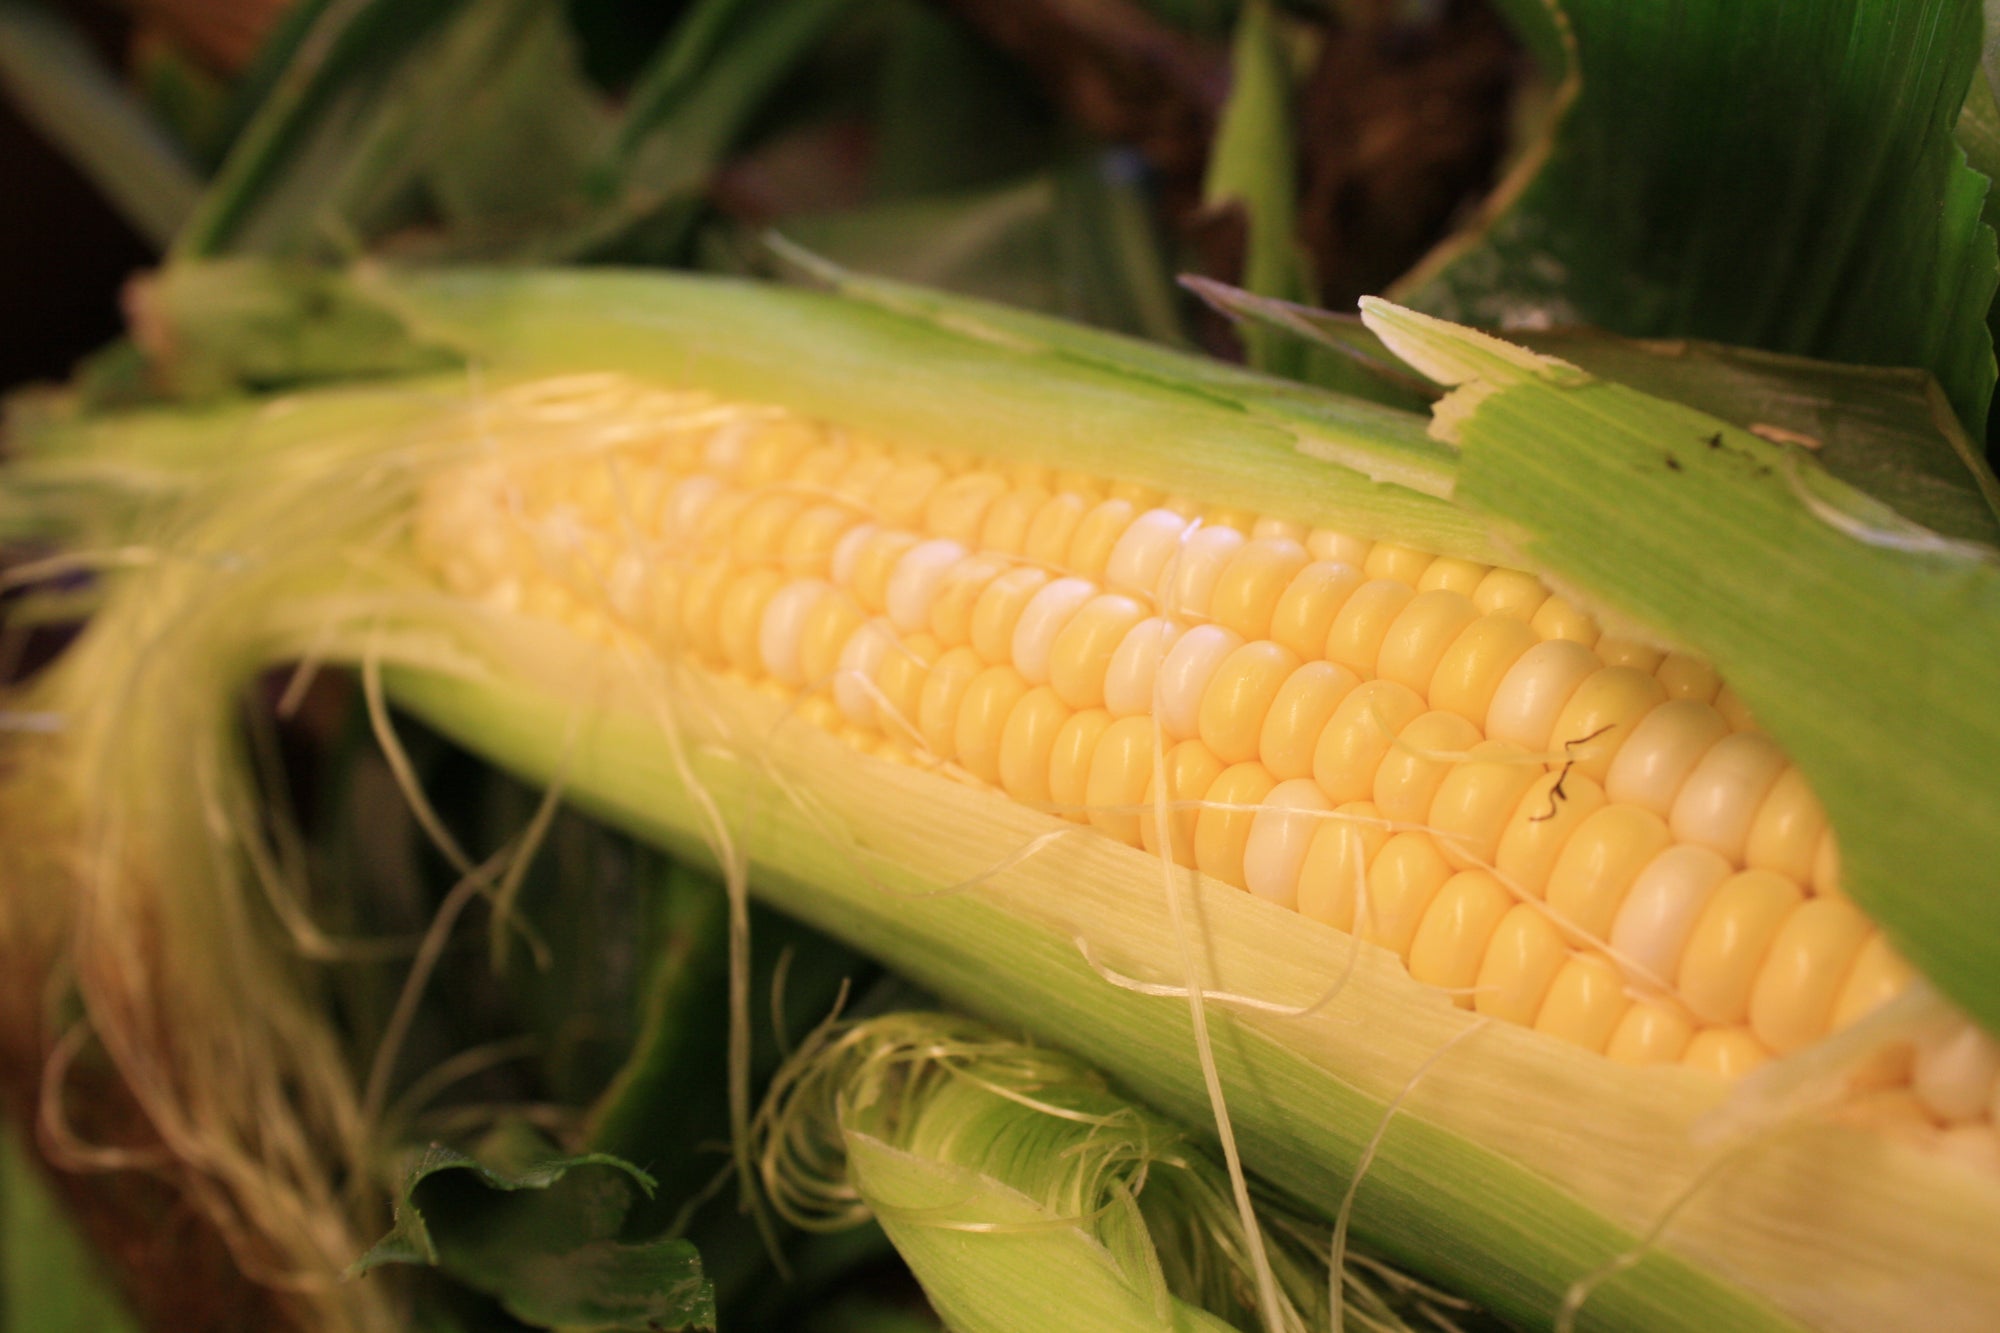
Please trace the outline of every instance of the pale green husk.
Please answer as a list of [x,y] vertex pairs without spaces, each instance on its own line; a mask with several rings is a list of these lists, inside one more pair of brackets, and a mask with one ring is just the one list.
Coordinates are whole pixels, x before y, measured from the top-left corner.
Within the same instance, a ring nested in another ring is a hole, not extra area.
[[[1485,523],[1431,495],[1368,481],[1330,456],[1452,486],[1452,452],[1428,441],[1393,463],[1423,423],[1052,325],[923,314],[710,281],[606,275],[378,276],[374,292],[435,342],[475,354],[474,373],[282,398],[265,405],[50,426],[5,482],[8,513],[34,496],[42,522],[82,528],[123,562],[88,633],[16,708],[63,719],[60,732],[13,739],[0,809],[10,893],[0,903],[0,975],[40,979],[68,959],[83,1013],[176,1152],[211,1183],[216,1211],[241,1218],[258,1256],[307,1280],[358,1254],[373,1205],[334,1197],[372,1146],[313,999],[315,935],[297,882],[259,860],[262,834],[228,723],[236,693],[264,664],[299,659],[378,666],[401,703],[506,766],[548,780],[597,814],[701,861],[738,848],[767,900],[875,953],[941,996],[1062,1043],[1184,1123],[1209,1122],[1187,1001],[1115,986],[1089,961],[1146,982],[1187,985],[1156,859],[1082,831],[1048,841],[1052,820],[984,791],[855,755],[752,692],[672,663],[643,663],[442,595],[408,553],[407,513],[424,475],[465,455],[463,421],[505,383],[546,374],[607,369],[788,406],[901,440],[1051,459],[1234,504],[1490,553]],[[1408,978],[1391,956],[1221,885],[1188,883],[1202,986],[1258,1002],[1208,1001],[1215,1055],[1246,1165],[1305,1207],[1331,1217],[1377,1131],[1380,1148],[1354,1197],[1353,1236],[1377,1252],[1524,1325],[1548,1324],[1580,1296],[1579,1326],[1608,1328],[1881,1328],[1920,1310],[1929,1328],[1980,1328],[2000,1306],[2000,1186],[1910,1148],[1808,1117],[1749,1142],[1699,1145],[1694,1130],[1725,1091],[1682,1070],[1625,1070],[1533,1033],[1479,1021]],[[1660,619],[1738,673],[1746,697],[1792,741],[1766,645],[1725,611],[1715,633]],[[316,1285],[312,1297],[327,1328],[388,1327],[370,1287]],[[1799,753],[1855,847],[1853,776],[1806,741]],[[1497,537],[1526,551],[1553,519],[1523,511]],[[1549,565],[1584,591],[1610,580],[1553,547]],[[1531,466],[1468,450],[1489,488]],[[1460,417],[1468,440],[1511,395],[1501,389]],[[1477,374],[1533,374],[1538,363],[1495,351]],[[70,850],[44,855],[24,835],[55,821]],[[1673,407],[1626,402],[1627,414],[1684,424]],[[1919,822],[1944,811],[1921,791],[1901,808]],[[1842,687],[1893,711],[1865,677]],[[1610,503],[1592,493],[1568,502],[1581,513]]]

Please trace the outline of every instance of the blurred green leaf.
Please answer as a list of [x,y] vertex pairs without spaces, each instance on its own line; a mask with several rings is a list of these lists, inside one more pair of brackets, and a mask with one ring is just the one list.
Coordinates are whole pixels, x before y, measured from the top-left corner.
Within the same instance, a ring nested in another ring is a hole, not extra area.
[[1950,134],[1981,53],[1978,9],[1954,0],[1836,0],[1812,5],[1752,5],[1712,0],[1657,7],[1616,0],[1510,0],[1503,6],[1538,52],[1562,46],[1564,95],[1542,139],[1530,147],[1475,229],[1437,252],[1401,285],[1400,298],[1455,320],[1508,329],[1593,324],[1636,336],[1691,336],[1854,363],[1924,367],[1934,373],[1969,429],[1982,428],[1994,379],[1992,344],[1984,323],[1997,278],[1993,233],[1979,221],[1987,183],[1965,167]]
[[12,1127],[0,1122],[0,1328],[27,1333],[137,1333],[138,1327],[89,1249],[15,1137]]
[[1055,156],[1057,141],[1052,113],[1017,62],[1012,62],[937,5],[916,0],[899,0],[888,16],[883,64],[872,122],[872,194],[886,199],[963,193],[1028,176]]

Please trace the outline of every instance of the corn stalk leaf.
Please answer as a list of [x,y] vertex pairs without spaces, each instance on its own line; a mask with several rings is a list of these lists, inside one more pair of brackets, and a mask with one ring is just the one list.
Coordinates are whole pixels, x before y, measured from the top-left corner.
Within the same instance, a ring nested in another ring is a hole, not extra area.
[[138,1326],[104,1273],[97,1258],[77,1231],[9,1126],[0,1123],[0,1328],[47,1333],[137,1333]]
[[1980,54],[1980,12],[1962,0],[1745,7],[1723,0],[1655,7],[1608,0],[1519,1],[1507,8],[1538,52],[1561,51],[1559,108],[1471,231],[1440,248],[1395,289],[1396,299],[1456,321],[1505,329],[1589,323],[1634,336],[1691,336],[1847,362],[1928,368],[1969,430],[1981,436],[1995,371],[1984,318],[1996,286],[1994,236],[1980,220],[1987,182],[1967,167],[1950,134]]

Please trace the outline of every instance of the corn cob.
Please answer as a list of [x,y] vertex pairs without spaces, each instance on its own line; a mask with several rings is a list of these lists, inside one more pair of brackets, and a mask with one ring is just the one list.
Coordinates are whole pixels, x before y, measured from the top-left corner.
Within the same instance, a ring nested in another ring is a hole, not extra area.
[[[145,444],[228,439],[195,480],[135,487],[170,494],[153,539],[202,560],[160,562],[114,600],[49,695],[82,718],[57,784],[88,810],[112,744],[152,736],[196,679],[218,695],[258,663],[291,655],[379,665],[404,705],[612,819],[735,872],[747,854],[771,900],[882,955],[946,996],[1052,1034],[1176,1115],[1204,1115],[1203,1074],[1220,1077],[1247,1163],[1329,1213],[1364,1157],[1374,1163],[1355,1195],[1356,1236],[1523,1322],[1551,1321],[1569,1303],[1602,1327],[1871,1326],[1921,1295],[1939,1326],[1977,1327],[1996,1305],[1988,1242],[2000,1187],[1930,1149],[1808,1118],[1717,1155],[1691,1132],[1728,1095],[1721,1081],[1683,1070],[1627,1069],[1574,1043],[1633,1057],[1727,1068],[1832,1027],[1865,964],[1885,995],[1902,982],[1891,952],[1842,909],[1882,900],[1875,839],[1839,814],[1859,783],[1820,788],[1850,856],[1824,852],[1813,799],[1702,662],[1600,635],[1573,603],[1500,566],[1484,523],[1442,501],[1458,465],[1402,418],[989,312],[886,310],[696,283],[474,276],[387,283],[383,290],[424,333],[478,353],[481,378],[286,402],[281,412],[86,431],[72,448],[85,476]],[[1723,885],[1661,933],[1618,929],[1627,905],[1664,897],[1645,883],[1701,877],[1654,861],[1666,854],[1747,880],[1761,930],[1715,929],[1724,964],[1683,974]],[[1903,1071],[1870,1070],[1911,1119],[1963,1121],[1981,1142],[1976,1098],[1922,1091],[1991,1057],[1983,1036],[1964,1028]],[[1839,776],[1756,662],[1719,635],[1713,649],[1761,715]],[[1521,910],[1551,927],[1515,991],[1488,983],[1494,942]],[[1097,966],[1169,992],[1195,982],[1230,1016],[1210,1054],[1189,1046],[1190,1007],[1104,978]],[[1600,813],[1653,831],[1651,852],[1592,859],[1570,850]],[[108,723],[84,705],[129,641],[149,643],[148,665]],[[200,805],[166,779],[121,811],[134,825],[200,826]],[[1495,733],[1496,705],[1566,676],[1575,692],[1519,711]],[[1186,940],[1161,907],[1191,893],[1200,967],[1176,967]],[[1311,749],[1264,724],[1284,707],[1322,718]],[[1647,715],[1698,719],[1636,764]],[[1562,670],[1509,692],[1514,669],[1540,654]],[[1570,712],[1593,679],[1611,730]],[[1485,1023],[1479,1006],[1513,995],[1522,1024]],[[1987,998],[1948,965],[1933,973],[1975,1009]],[[1848,929],[1779,929],[1810,905]],[[1357,695],[1342,728],[1322,786],[1320,741]],[[1756,811],[1693,795],[1760,788]],[[177,764],[184,745],[165,733],[140,748]],[[1951,951],[1885,913],[1933,961]],[[1591,1106],[1599,1135],[1577,1138],[1576,1106]],[[1520,885],[1527,864],[1548,867],[1538,895]],[[1461,640],[1468,670],[1439,682]],[[1792,971],[1756,967],[1791,948]]]

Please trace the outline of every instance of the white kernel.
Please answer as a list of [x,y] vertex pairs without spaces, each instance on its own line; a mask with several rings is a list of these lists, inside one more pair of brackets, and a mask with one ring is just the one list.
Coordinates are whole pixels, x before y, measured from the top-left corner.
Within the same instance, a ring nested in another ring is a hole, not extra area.
[[1246,540],[1241,532],[1225,526],[1205,526],[1190,534],[1163,567],[1156,601],[1164,615],[1201,618],[1207,615],[1216,581],[1229,560]]
[[780,588],[766,603],[759,628],[759,656],[767,672],[775,679],[794,688],[802,688],[807,684],[801,658],[801,647],[805,622],[822,597],[834,593],[833,586],[821,580],[804,580]]
[[662,534],[670,549],[681,550],[691,549],[699,539],[703,515],[724,488],[722,482],[713,476],[701,475],[684,479],[669,491],[662,506],[660,525]]
[[1028,602],[1016,623],[1011,645],[1013,666],[1030,685],[1048,684],[1050,653],[1056,637],[1077,613],[1099,590],[1096,584],[1084,578],[1067,577],[1054,580],[1042,587]]
[[1155,688],[1160,725],[1177,740],[1197,736],[1201,701],[1211,679],[1229,654],[1244,643],[1242,636],[1220,625],[1202,625],[1188,631],[1177,640],[1159,667]]
[[1265,797],[1264,808],[1255,814],[1246,845],[1243,862],[1246,888],[1263,898],[1296,910],[1299,877],[1306,853],[1322,821],[1311,812],[1327,812],[1333,807],[1316,782],[1308,777],[1281,782]]
[[1692,700],[1671,700],[1655,706],[1638,722],[1614,758],[1605,783],[1606,793],[1614,803],[1637,805],[1664,816],[1670,813],[1685,781],[1715,744],[1730,732],[1727,723],[1712,706]]
[[1694,844],[1677,844],[1660,851],[1641,869],[1619,907],[1608,939],[1617,961],[1643,969],[1654,981],[1672,985],[1686,944],[1717,885],[1731,873],[1731,864],[1714,849]]
[[878,709],[875,680],[882,663],[897,641],[893,631],[878,619],[863,624],[850,635],[842,649],[832,683],[834,697],[843,714],[856,725],[870,727],[877,726]]
[[1532,646],[1504,675],[1487,710],[1486,731],[1488,738],[1516,745],[1533,755],[1548,751],[1552,733],[1565,705],[1587,677],[1602,666],[1590,649],[1569,640],[1553,639]]
[[1785,767],[1785,757],[1774,742],[1759,732],[1737,732],[1722,737],[1700,760],[1676,796],[1668,822],[1677,839],[1713,847],[1738,865],[1742,865],[1752,825],[1761,805]]
[[1193,521],[1169,509],[1162,508],[1149,511],[1134,519],[1114,546],[1105,567],[1105,582],[1109,588],[1149,595],[1156,590],[1167,564],[1179,549],[1184,535],[1194,527]]
[[850,528],[836,543],[829,559],[829,571],[833,582],[842,587],[850,584],[862,551],[872,537],[880,531],[879,524],[863,523]]
[[1105,707],[1115,718],[1151,713],[1154,701],[1154,684],[1158,670],[1166,655],[1183,631],[1163,618],[1153,617],[1141,621],[1126,634],[1115,651],[1106,672],[1104,687]]
[[931,607],[942,585],[954,567],[968,557],[966,547],[951,539],[934,539],[917,543],[902,555],[891,573],[884,596],[887,615],[898,630],[911,634],[928,626]]

